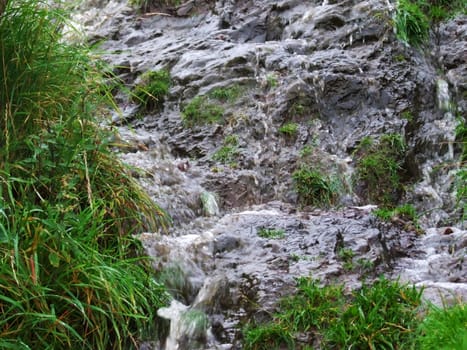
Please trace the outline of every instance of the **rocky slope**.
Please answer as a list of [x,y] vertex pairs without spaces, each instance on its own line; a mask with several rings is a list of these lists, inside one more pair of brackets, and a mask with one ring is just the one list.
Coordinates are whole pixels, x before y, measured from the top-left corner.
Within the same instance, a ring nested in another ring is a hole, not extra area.
[[[358,287],[361,277],[373,278],[381,273],[426,286],[425,297],[438,302],[440,296],[458,295],[465,300],[467,293],[465,254],[467,247],[467,235],[455,198],[454,179],[460,150],[455,141],[455,114],[466,114],[465,94],[467,83],[467,18],[462,16],[442,25],[426,50],[414,49],[396,40],[391,23],[395,3],[387,0],[348,1],[208,1],[192,0],[175,8],[154,0],[143,14],[122,2],[93,1],[82,7],[74,20],[83,25],[89,42],[96,43],[116,75],[130,89],[141,81],[144,72],[164,69],[170,71],[171,87],[161,109],[143,113],[124,90],[115,94],[122,110],[114,116],[113,122],[120,127],[122,136],[131,146],[121,155],[124,160],[145,170],[139,178],[150,193],[175,219],[170,236],[143,234],[148,251],[156,258],[156,268],[169,271],[181,270],[182,286],[176,285],[181,302],[206,311],[211,317],[211,337],[206,348],[242,348],[237,326],[246,319],[264,317],[280,296],[292,291],[294,277],[311,274],[325,282],[344,281],[349,288]],[[380,138],[389,134],[401,134],[408,146],[402,163],[404,191],[396,195],[399,203],[412,203],[419,213],[424,235],[403,222],[383,223],[372,215],[367,191],[355,185],[356,150],[366,137]],[[333,211],[302,206],[293,185],[292,173],[304,164],[312,165],[338,181],[339,194]],[[197,95],[208,102],[200,108],[209,110],[211,103],[222,109],[222,117],[214,123],[187,125],[183,113]],[[258,237],[258,232],[263,228],[284,230],[285,237],[277,240]],[[350,265],[337,254],[342,247],[353,251]],[[175,336],[168,350],[184,338]],[[296,131],[285,131],[294,124]]]

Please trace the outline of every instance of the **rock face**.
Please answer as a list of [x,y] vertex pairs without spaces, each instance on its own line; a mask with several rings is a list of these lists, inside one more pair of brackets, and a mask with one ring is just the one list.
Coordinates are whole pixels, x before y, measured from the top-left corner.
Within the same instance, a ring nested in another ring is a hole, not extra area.
[[[228,135],[238,135],[238,150],[234,162],[237,169],[225,168],[205,175],[201,182],[205,187],[218,193],[225,209],[247,204],[256,204],[275,199],[294,202],[290,175],[300,162],[299,150],[311,144],[322,166],[329,172],[342,174],[346,182],[351,182],[352,154],[363,137],[393,133],[402,134],[409,146],[405,167],[405,183],[414,185],[414,190],[406,195],[420,212],[430,211],[421,217],[426,225],[451,224],[459,219],[459,213],[455,214],[452,173],[434,171],[434,167],[454,161],[459,151],[454,142],[455,110],[447,111],[445,106],[458,106],[457,114],[465,113],[466,62],[465,45],[467,33],[465,16],[458,18],[441,27],[429,54],[406,46],[395,39],[391,23],[393,5],[387,1],[309,1],[290,1],[189,1],[189,15],[178,15],[164,8],[156,8],[147,15],[139,14],[122,4],[111,2],[101,11],[102,15],[84,22],[88,27],[91,41],[103,41],[99,48],[110,53],[104,56],[114,66],[118,77],[131,86],[138,76],[148,70],[168,69],[172,78],[172,87],[165,103],[165,109],[156,115],[148,115],[134,124],[162,137],[174,155],[196,159],[197,165],[206,168],[219,166],[212,158]],[[181,112],[193,97],[210,93],[217,88],[234,87],[239,87],[242,93],[233,100],[222,103],[223,120],[218,123],[188,128],[182,123]],[[440,80],[449,82],[447,105],[439,105],[438,84]],[[342,196],[345,204],[364,204],[366,198],[360,198],[358,192],[351,192]],[[285,137],[280,128],[288,123],[296,123],[300,126],[292,137]]]
[[[194,0],[172,8],[164,2],[148,2],[147,13],[141,13],[120,1],[90,3],[81,9],[75,20],[84,26],[89,42],[97,43],[118,79],[131,89],[146,71],[165,69],[171,73],[171,87],[161,110],[138,117],[138,108],[124,91],[115,95],[123,111],[113,119],[121,127],[122,137],[132,145],[121,158],[145,170],[138,178],[152,196],[172,215],[175,224],[170,236],[144,235],[143,240],[149,252],[156,257],[156,268],[181,270],[178,299],[210,314],[211,335],[206,343],[225,348],[242,348],[237,327],[247,319],[264,317],[279,298],[292,290],[294,277],[310,274],[324,282],[343,281],[350,288],[358,287],[362,277],[372,278],[381,273],[426,286],[426,297],[439,302],[439,290],[460,295],[465,298],[467,294],[465,257],[467,233],[456,205],[454,183],[460,149],[455,139],[456,115],[465,115],[467,107],[464,97],[467,85],[467,17],[461,16],[441,25],[426,50],[414,49],[396,40],[391,23],[395,3],[387,0],[303,1]],[[401,180],[408,189],[399,200],[414,204],[420,215],[420,222],[426,233],[421,235],[396,223],[382,223],[369,212],[368,201],[354,184],[356,151],[365,137],[379,138],[388,134],[401,134],[409,147],[402,165],[404,171]],[[316,210],[299,206],[291,174],[303,164],[313,165],[340,182],[339,198],[335,201],[343,210]],[[187,107],[196,98],[204,102],[200,110],[209,111],[211,103],[222,109],[221,118],[211,123],[186,123]],[[275,240],[258,237],[260,228],[284,230],[285,238]],[[201,200],[206,194],[220,206],[207,217]],[[343,261],[337,252],[349,248],[354,254],[350,261]]]

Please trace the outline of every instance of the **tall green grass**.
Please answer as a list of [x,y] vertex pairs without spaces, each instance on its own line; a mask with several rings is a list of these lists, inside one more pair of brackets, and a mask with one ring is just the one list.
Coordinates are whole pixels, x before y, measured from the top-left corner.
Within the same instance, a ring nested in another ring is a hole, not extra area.
[[398,0],[393,21],[397,37],[404,42],[413,46],[419,47],[427,43],[430,35],[430,31],[439,31],[440,23],[458,15],[467,13],[465,0]]
[[[157,283],[148,272],[148,262],[143,258],[119,256],[114,249],[108,248],[103,249],[99,241],[101,233],[107,228],[102,208],[88,208],[79,213],[68,212],[62,213],[55,207],[27,207],[5,208],[2,202],[0,230],[0,310],[0,348],[34,349],[110,349],[135,348],[138,338],[156,334],[155,311],[166,303],[166,296],[163,286]],[[136,243],[130,240],[121,243],[129,245]],[[5,216],[12,216],[15,220],[7,220]]]
[[157,330],[156,309],[166,302],[166,294],[162,285],[153,278],[149,260],[141,255],[143,249],[132,234],[145,230],[154,230],[169,224],[167,216],[132,179],[127,168],[110,152],[112,134],[98,126],[111,98],[98,71],[99,67],[85,48],[65,44],[60,32],[67,20],[66,14],[48,2],[33,0],[9,1],[0,18],[0,314],[0,349],[110,349],[135,348],[139,339],[151,332],[153,338]]

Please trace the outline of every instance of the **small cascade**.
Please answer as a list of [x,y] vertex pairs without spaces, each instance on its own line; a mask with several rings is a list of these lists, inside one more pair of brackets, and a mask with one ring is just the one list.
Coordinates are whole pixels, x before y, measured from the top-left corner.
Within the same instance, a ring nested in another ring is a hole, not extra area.
[[189,307],[174,299],[171,303],[169,307],[161,308],[156,313],[161,317],[170,321],[170,328],[169,335],[166,340],[165,350],[178,350],[179,348],[177,341],[180,335],[181,331],[182,320],[182,316],[187,310]]
[[162,308],[157,311],[159,316],[170,321],[170,327],[169,334],[165,343],[164,350],[190,350],[203,349],[207,338],[209,321],[206,315],[203,311],[197,309],[191,308],[176,300],[173,299],[169,307]]
[[206,191],[202,193],[201,192],[200,198],[202,203],[203,211],[206,216],[219,216],[220,212],[217,202],[216,195],[211,192]]
[[456,121],[454,116],[452,112],[452,103],[449,91],[449,87],[448,83],[441,78],[437,80],[437,96],[438,106],[440,110],[444,113],[443,119],[436,124],[445,132],[446,141],[448,144],[448,160],[454,159],[454,145],[456,134],[455,136]]

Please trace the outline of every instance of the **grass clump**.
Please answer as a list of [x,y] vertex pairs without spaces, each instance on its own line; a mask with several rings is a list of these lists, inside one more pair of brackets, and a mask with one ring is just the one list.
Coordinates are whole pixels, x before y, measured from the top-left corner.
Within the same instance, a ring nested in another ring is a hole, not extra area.
[[164,70],[157,71],[148,71],[141,76],[141,82],[134,87],[133,94],[133,99],[141,104],[142,109],[147,112],[160,110],[163,106],[165,97],[168,93],[170,85],[170,75],[168,71]]
[[275,88],[278,84],[278,77],[276,73],[270,73],[266,75],[266,84],[267,88],[271,89]]
[[294,349],[294,342],[292,334],[285,328],[278,324],[270,323],[272,324],[259,325],[255,326],[249,325],[245,328],[244,333],[245,340],[244,341],[244,346],[245,350],[266,350],[287,348],[288,349]]
[[368,138],[363,138],[356,152],[357,160],[355,181],[362,195],[368,200],[389,207],[393,206],[399,199],[403,190],[403,185],[402,180],[403,172],[402,165],[405,157],[406,145],[401,135],[397,134],[386,134],[381,137],[377,143]]
[[438,32],[440,23],[454,16],[459,13],[466,13],[465,0],[455,0],[451,1],[443,0],[434,0],[430,1],[422,0],[398,0],[395,15],[393,21],[397,37],[404,42],[417,47],[426,43],[429,37],[430,28]]
[[204,96],[198,96],[192,99],[183,109],[182,114],[182,118],[184,125],[188,127],[192,127],[196,125],[202,125],[211,124],[215,123],[220,122],[224,114],[224,109],[221,105],[214,104],[209,100],[207,96],[203,95]]
[[231,86],[223,88],[217,88],[212,90],[209,94],[210,97],[219,101],[224,102],[235,102],[240,95],[241,95],[241,91],[240,86],[236,85]]
[[262,227],[258,229],[257,234],[260,237],[265,238],[276,239],[280,239],[285,237],[285,232],[283,229],[269,228]]
[[464,304],[459,304],[449,308],[439,308],[432,305],[430,311],[419,327],[420,337],[419,335],[420,350],[450,350],[452,349],[459,350],[467,348],[467,310]]
[[[297,282],[297,293],[281,301],[279,311],[270,323],[257,326],[250,326],[245,329],[245,340],[247,349],[264,349],[268,346],[273,348],[304,349],[310,344],[320,344],[319,348],[356,349],[375,349],[412,348],[415,341],[416,330],[419,320],[417,316],[421,302],[421,292],[414,287],[399,284],[382,278],[370,285],[364,283],[361,289],[353,292],[345,297],[343,286],[330,286],[320,287],[318,282],[310,278],[300,278]],[[269,336],[265,330],[274,330],[273,336]],[[276,339],[276,343],[272,343],[272,339]]]
[[299,169],[293,172],[292,177],[295,189],[299,197],[299,201],[304,205],[323,206],[328,206],[333,203],[337,194],[336,184],[327,176],[318,170],[306,165],[302,165]]
[[418,228],[419,227],[418,222],[418,215],[414,206],[410,204],[406,204],[391,208],[379,208],[373,211],[373,215],[374,215],[384,221],[388,221],[400,219],[404,222],[410,222]]
[[214,160],[220,162],[224,164],[235,165],[235,160],[239,154],[238,147],[238,137],[235,135],[229,135],[224,139],[223,144],[213,155],[212,158]]
[[339,259],[343,261],[343,266],[345,270],[350,271],[354,268],[353,257],[354,259],[355,254],[351,249],[347,248],[342,248],[338,250],[337,255]]
[[282,134],[288,137],[293,137],[297,134],[299,126],[297,123],[291,122],[287,122],[289,123],[286,123],[280,127],[279,127],[278,131]]
[[394,20],[394,24],[397,37],[402,41],[414,46],[419,46],[427,41],[429,32],[429,20],[418,3],[410,0],[399,0],[397,4],[396,12]]
[[144,229],[155,230],[169,223],[166,215],[142,190],[131,177],[128,170],[110,151],[111,133],[99,129],[95,115],[102,115],[110,98],[97,67],[91,61],[85,48],[65,45],[60,33],[67,16],[47,3],[34,0],[9,1],[0,19],[0,73],[2,77],[0,92],[0,127],[3,135],[0,142],[0,348],[29,349],[111,349],[136,348],[138,339],[156,331],[156,309],[167,302],[164,287],[153,278],[149,260],[141,255],[143,247],[132,235]]
[[225,105],[233,104],[242,93],[240,86],[234,84],[233,86],[221,88],[216,88],[207,94],[194,97],[182,110],[182,119],[185,126],[190,127],[197,125],[203,125],[217,123],[221,121],[225,113]]

